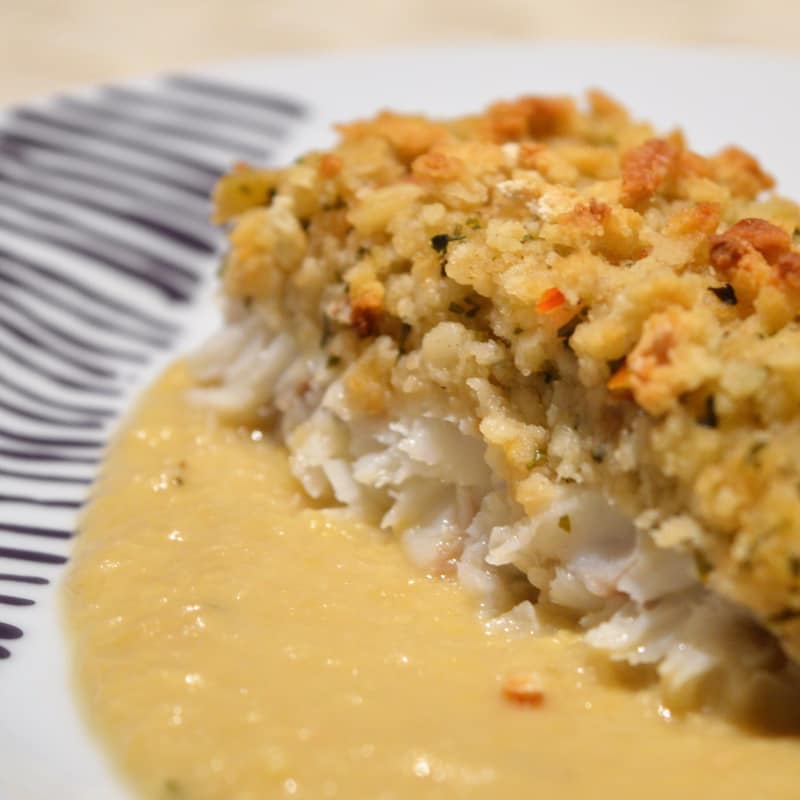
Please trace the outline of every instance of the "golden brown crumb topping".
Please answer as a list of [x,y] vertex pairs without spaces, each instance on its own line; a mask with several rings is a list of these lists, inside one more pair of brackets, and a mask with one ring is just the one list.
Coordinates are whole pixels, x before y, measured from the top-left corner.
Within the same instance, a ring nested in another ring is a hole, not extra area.
[[[401,358],[419,354],[425,336],[451,322],[463,342],[492,343],[493,360],[488,372],[493,401],[482,396],[480,414],[501,413],[517,432],[506,448],[505,476],[522,506],[536,507],[548,482],[578,479],[602,485],[663,542],[702,552],[711,585],[747,605],[769,623],[795,653],[800,652],[800,386],[800,209],[777,195],[761,196],[773,183],[753,157],[733,146],[707,158],[689,150],[680,131],[660,136],[601,92],[591,92],[585,109],[569,98],[530,97],[492,104],[484,114],[446,121],[389,113],[338,127],[342,138],[333,151],[308,155],[285,169],[270,171],[240,165],[220,181],[215,194],[216,220],[233,224],[223,283],[227,294],[265,304],[280,302],[320,322],[326,348],[346,339],[365,362],[351,377],[355,393],[364,392],[363,408],[381,413],[383,392],[404,368]],[[480,368],[465,355],[450,378],[465,381]],[[571,431],[570,471],[561,441]],[[537,412],[524,393],[538,397]]]

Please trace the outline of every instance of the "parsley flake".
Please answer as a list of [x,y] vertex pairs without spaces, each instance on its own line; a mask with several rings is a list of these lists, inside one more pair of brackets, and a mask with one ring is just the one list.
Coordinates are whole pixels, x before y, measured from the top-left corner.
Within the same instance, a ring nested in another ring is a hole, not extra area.
[[713,568],[711,563],[707,558],[704,553],[694,548],[692,552],[695,568],[700,579],[704,581]]
[[704,414],[697,420],[698,424],[704,427],[713,428],[717,428],[719,424],[719,419],[716,411],[715,400],[713,394],[706,397]]
[[465,239],[465,236],[452,236],[443,232],[442,234],[437,234],[432,237],[430,241],[432,247],[436,252],[444,254],[447,250],[449,243],[455,241],[460,241]]
[[332,334],[331,321],[327,314],[323,313],[322,320],[322,325],[320,347],[325,347]]
[[584,320],[588,313],[588,309],[584,308],[564,324],[557,330],[557,336],[564,339],[569,339],[575,331],[578,325]]
[[527,468],[530,470],[544,463],[546,459],[546,453],[538,448],[536,448],[533,455],[532,459],[527,463]]
[[707,287],[723,304],[734,306],[737,305],[738,301],[734,288],[729,282],[719,287]]
[[398,348],[399,354],[405,354],[406,350],[407,339],[411,332],[412,328],[410,324],[403,322],[401,326],[400,333],[398,339]]

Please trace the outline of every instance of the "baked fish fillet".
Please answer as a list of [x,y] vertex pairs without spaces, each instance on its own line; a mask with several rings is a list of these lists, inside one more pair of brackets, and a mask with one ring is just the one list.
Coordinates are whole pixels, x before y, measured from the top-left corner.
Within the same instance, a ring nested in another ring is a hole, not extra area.
[[216,186],[216,220],[229,227],[229,244],[221,275],[225,326],[193,360],[201,385],[194,398],[230,415],[248,414],[274,424],[290,450],[292,469],[309,495],[332,506],[347,506],[398,535],[413,558],[431,571],[453,573],[479,597],[491,625],[537,630],[574,626],[596,647],[658,676],[671,703],[761,704],[797,687],[800,627],[800,211],[795,204],[767,191],[774,183],[752,156],[733,146],[707,158],[690,151],[679,131],[660,136],[599,91],[580,104],[568,98],[529,97],[493,104],[482,114],[444,121],[391,113],[339,126],[340,143],[275,171],[239,164]]

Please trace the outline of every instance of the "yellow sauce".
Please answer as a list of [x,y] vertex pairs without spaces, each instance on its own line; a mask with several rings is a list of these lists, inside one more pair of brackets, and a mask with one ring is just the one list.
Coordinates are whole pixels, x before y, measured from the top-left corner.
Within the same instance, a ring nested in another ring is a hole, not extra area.
[[[90,721],[140,796],[187,800],[265,798],[581,798],[631,800],[670,798],[798,798],[800,741],[757,736],[707,717],[665,720],[650,693],[612,685],[587,663],[585,651],[576,643],[484,632],[470,599],[449,580],[424,577],[408,564],[398,545],[381,532],[310,509],[288,473],[284,452],[273,444],[215,424],[208,415],[183,403],[187,374],[181,366],[171,369],[145,398],[112,449],[82,526],[66,591],[66,610],[73,637],[77,681]],[[519,670],[538,672],[546,695],[540,706],[514,704],[502,695],[503,680]]]

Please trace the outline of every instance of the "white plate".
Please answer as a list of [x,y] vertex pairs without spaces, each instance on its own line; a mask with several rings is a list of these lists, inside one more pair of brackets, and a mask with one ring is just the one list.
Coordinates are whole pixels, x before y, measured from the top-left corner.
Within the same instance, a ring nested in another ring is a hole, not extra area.
[[528,93],[579,93],[589,87],[602,87],[663,129],[682,124],[696,150],[712,151],[734,141],[751,150],[779,177],[783,192],[800,197],[799,114],[793,92],[800,60],[735,51],[574,45],[562,46],[488,46],[372,54],[302,57],[234,64],[177,77],[74,93],[0,114],[0,649],[0,725],[0,800],[113,800],[127,795],[83,725],[70,692],[65,644],[59,620],[58,587],[78,511],[115,418],[138,390],[173,353],[188,346],[213,325],[210,297],[218,237],[207,223],[207,194],[216,174],[235,158],[280,162],[332,140],[330,124],[387,107],[445,115],[476,110],[493,98]]

